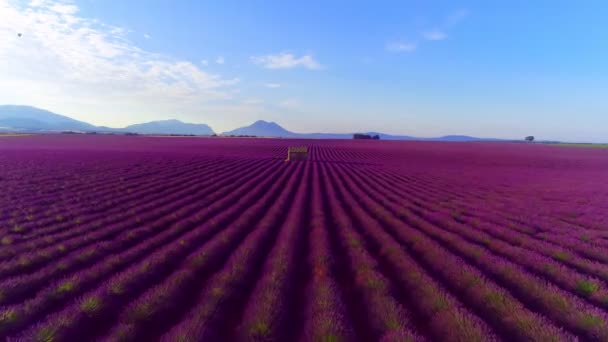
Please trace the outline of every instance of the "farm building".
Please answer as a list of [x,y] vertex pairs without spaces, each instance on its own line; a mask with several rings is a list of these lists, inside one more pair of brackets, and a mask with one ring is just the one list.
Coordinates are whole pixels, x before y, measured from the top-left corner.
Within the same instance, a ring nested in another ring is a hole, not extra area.
[[284,161],[303,161],[307,159],[308,157],[308,147],[304,146],[300,146],[298,147],[289,147],[288,150],[288,155],[286,160]]

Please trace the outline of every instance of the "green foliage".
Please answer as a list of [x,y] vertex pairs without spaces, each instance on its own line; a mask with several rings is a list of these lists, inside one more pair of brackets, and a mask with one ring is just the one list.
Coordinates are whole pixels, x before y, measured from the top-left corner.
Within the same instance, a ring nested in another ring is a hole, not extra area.
[[320,341],[325,342],[338,342],[339,340],[338,336],[332,334],[328,334],[323,336],[320,338]]
[[570,259],[570,254],[566,252],[556,252],[553,254],[553,258],[559,261],[565,261],[569,259]]
[[94,296],[85,299],[81,302],[80,307],[82,310],[88,314],[93,314],[97,312],[101,307],[101,301],[98,297]]
[[59,293],[64,293],[71,292],[75,287],[75,286],[74,282],[70,281],[65,281],[57,287],[56,291]]
[[14,322],[17,318],[17,312],[13,309],[7,309],[1,312],[0,313],[0,324],[4,324]]
[[590,329],[603,326],[605,323],[601,318],[593,315],[587,314],[583,314],[581,318],[579,320],[579,324],[585,329]]
[[595,292],[599,289],[599,285],[591,281],[583,280],[577,280],[576,285],[577,291],[586,296],[588,296]]
[[125,289],[125,285],[123,283],[117,282],[110,285],[110,292],[113,294],[118,295],[124,293]]
[[266,322],[262,320],[256,320],[253,324],[250,329],[250,333],[252,337],[260,336],[262,337],[267,336],[270,332],[270,327],[267,322]]
[[38,342],[52,342],[57,341],[57,332],[55,327],[51,326],[45,326],[41,328],[40,328],[35,335],[35,341]]

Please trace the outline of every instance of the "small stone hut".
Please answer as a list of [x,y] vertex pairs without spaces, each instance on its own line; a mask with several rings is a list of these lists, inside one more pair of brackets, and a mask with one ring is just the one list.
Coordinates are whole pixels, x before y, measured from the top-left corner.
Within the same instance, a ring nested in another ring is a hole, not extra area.
[[304,146],[296,146],[294,147],[289,147],[288,150],[288,155],[286,160],[284,161],[303,161],[307,160],[308,156],[308,147]]

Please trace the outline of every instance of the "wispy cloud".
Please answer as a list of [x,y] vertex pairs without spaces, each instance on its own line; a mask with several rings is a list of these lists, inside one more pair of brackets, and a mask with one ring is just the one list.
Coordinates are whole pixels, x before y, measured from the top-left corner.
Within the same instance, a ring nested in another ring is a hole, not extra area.
[[149,39],[153,38],[150,36],[152,35],[146,34],[142,35],[145,37],[143,38]]
[[251,57],[251,61],[256,65],[260,65],[268,69],[291,69],[301,67],[311,70],[318,70],[324,67],[312,56],[307,54],[300,57],[298,57],[290,53],[281,53],[277,54]]
[[429,31],[423,32],[423,36],[426,40],[437,41],[443,40],[447,38],[447,33],[439,29],[434,29]]
[[[239,81],[234,78],[230,79],[203,71],[190,61],[182,60],[143,50],[132,43],[128,37],[128,31],[102,23],[97,20],[80,16],[78,7],[65,1],[34,0],[27,4],[20,4],[10,1],[0,0],[0,83],[0,101],[8,101],[34,104],[57,103],[73,103],[111,107],[120,102],[125,108],[143,112],[161,101],[169,107],[173,104],[182,101],[199,105],[208,101],[230,98],[230,93],[225,90]],[[24,33],[21,37],[16,32]]]
[[404,42],[394,42],[386,44],[386,48],[387,50],[393,52],[412,52],[416,50],[417,49],[417,45],[416,43]]
[[439,41],[447,39],[449,34],[446,32],[461,22],[469,15],[469,11],[464,9],[460,9],[449,14],[439,26],[432,29],[426,31],[422,33],[423,38],[430,41]]
[[209,64],[208,60],[204,59],[200,61],[201,65],[206,66]]
[[455,11],[448,15],[444,24],[448,28],[453,26],[459,23],[465,19],[469,14],[470,12],[466,9],[460,9]]
[[[72,15],[77,13],[79,8],[75,6],[70,4],[58,3],[53,3],[55,4],[50,4],[48,7],[51,11],[65,15]],[[37,6],[41,6],[44,4],[41,4]]]
[[268,88],[280,88],[282,85],[278,83],[265,83],[264,86]]
[[218,56],[215,61],[216,64],[220,64],[221,65],[225,64],[225,60],[223,56]]

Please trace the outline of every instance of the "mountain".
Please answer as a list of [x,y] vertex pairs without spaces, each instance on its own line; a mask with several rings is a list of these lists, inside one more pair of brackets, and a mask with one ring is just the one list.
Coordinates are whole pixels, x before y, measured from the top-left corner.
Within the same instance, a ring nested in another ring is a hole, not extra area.
[[[353,133],[292,133],[293,134],[291,137],[303,138],[312,139],[353,139]],[[381,140],[422,140],[422,139],[409,136],[397,135],[392,135],[383,133],[375,132],[364,132],[362,133],[373,136],[375,135],[379,135]]]
[[67,131],[120,133],[159,134],[196,135],[214,135],[213,131],[208,125],[202,124],[195,124],[185,123],[178,120],[164,120],[132,125],[125,128],[113,128],[102,126],[97,126],[48,111],[29,106],[4,105],[0,105],[0,132],[9,132],[13,131],[22,132],[56,132]]
[[44,110],[28,106],[0,105],[0,126],[7,130],[36,132],[39,131],[63,131],[67,130],[78,131],[87,131],[94,130],[97,128],[90,124]]
[[383,140],[419,140],[419,138],[411,137],[413,136],[396,135],[392,135],[383,133],[375,132],[366,132],[368,133],[363,133],[365,134],[373,136],[375,135],[379,135],[380,139]]
[[[31,132],[36,133],[70,131],[110,133],[164,134],[187,135],[214,135],[213,131],[208,125],[200,124],[185,123],[175,119],[150,122],[132,125],[124,128],[113,128],[102,126],[96,126],[48,111],[28,106],[0,105],[0,132]],[[236,135],[312,139],[352,139],[353,133],[295,133],[287,130],[276,123],[259,120],[248,126],[222,133],[223,136]],[[479,138],[462,135],[451,135],[434,138],[420,138],[402,135],[393,135],[376,132],[360,132],[371,135],[379,135],[381,140],[412,140],[435,141],[510,141],[501,139]]]
[[198,124],[186,123],[173,119],[171,120],[167,120],[155,121],[132,125],[125,127],[123,131],[141,134],[166,134],[189,135],[213,135],[214,131],[206,124]]
[[[352,139],[354,133],[297,133],[286,130],[286,129],[274,122],[268,122],[263,120],[259,120],[248,126],[242,127],[221,134],[225,136],[235,135],[236,136],[241,135],[267,137],[300,138],[305,139]],[[382,140],[412,140],[417,138],[406,136],[390,135],[376,132],[368,132],[364,134],[375,135],[379,135]]]
[[267,137],[298,137],[299,134],[294,133],[287,130],[282,127],[274,122],[270,122],[259,120],[248,126],[238,128],[234,130],[222,133],[222,135],[226,136],[235,135],[235,136],[242,135],[254,136]]

